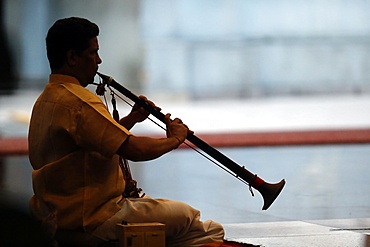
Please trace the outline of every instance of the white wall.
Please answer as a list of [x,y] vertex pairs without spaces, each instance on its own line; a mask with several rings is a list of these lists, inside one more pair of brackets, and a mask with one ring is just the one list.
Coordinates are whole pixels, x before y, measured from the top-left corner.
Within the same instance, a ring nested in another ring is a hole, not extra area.
[[226,97],[245,97],[265,95],[289,94],[326,93],[340,92],[349,93],[370,92],[370,0],[258,0],[115,0],[5,0],[6,24],[17,64],[18,73],[23,80],[39,80],[47,77],[49,70],[46,57],[44,39],[48,29],[56,19],[71,16],[83,16],[95,22],[101,27],[100,42],[100,53],[103,60],[100,71],[113,76],[119,81],[133,88],[143,87],[144,94],[158,94],[174,97],[181,96],[195,98],[228,96]]
[[145,68],[147,73],[148,92],[186,93],[191,97],[247,96],[261,95],[347,92],[369,92],[370,85],[370,1],[356,0],[316,0],[312,1],[302,0],[267,0],[257,1],[235,0],[147,0],[142,5],[142,27],[146,50]]

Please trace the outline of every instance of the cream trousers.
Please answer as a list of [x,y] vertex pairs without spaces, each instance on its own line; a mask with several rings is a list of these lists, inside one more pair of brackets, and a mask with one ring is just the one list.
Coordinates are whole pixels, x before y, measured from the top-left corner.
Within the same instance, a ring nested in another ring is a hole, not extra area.
[[116,224],[124,222],[133,223],[158,222],[165,224],[166,228],[166,247],[194,247],[213,242],[219,242],[223,241],[224,233],[223,227],[218,223],[209,220],[204,222],[200,221],[200,212],[187,204],[182,202],[172,200],[160,199],[153,199],[147,196],[143,198],[127,198],[121,201],[121,210],[96,229],[93,233],[94,236],[104,240],[110,240],[117,239],[116,232]]

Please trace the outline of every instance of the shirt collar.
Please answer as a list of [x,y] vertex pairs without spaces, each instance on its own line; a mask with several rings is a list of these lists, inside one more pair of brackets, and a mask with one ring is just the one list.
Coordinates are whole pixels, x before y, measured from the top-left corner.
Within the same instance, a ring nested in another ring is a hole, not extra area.
[[60,74],[50,74],[49,77],[49,82],[52,83],[70,83],[80,85],[79,80],[78,82],[77,78],[68,75]]

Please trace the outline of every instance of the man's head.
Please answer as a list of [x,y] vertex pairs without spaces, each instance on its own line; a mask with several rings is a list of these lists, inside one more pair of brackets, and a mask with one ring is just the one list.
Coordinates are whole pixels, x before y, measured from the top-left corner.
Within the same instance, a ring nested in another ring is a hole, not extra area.
[[47,55],[52,73],[60,73],[75,76],[80,81],[81,85],[85,86],[89,83],[91,83],[101,61],[98,52],[99,48],[97,38],[99,34],[99,29],[97,25],[86,19],[74,17],[57,20],[49,30],[46,39]]

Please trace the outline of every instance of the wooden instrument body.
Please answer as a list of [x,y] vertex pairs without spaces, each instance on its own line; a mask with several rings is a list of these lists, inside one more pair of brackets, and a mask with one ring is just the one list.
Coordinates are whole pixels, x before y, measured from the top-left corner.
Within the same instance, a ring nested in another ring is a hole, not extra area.
[[[285,184],[285,180],[283,178],[279,183],[271,184],[266,182],[262,180],[264,182],[254,187],[254,183],[257,177],[257,176],[249,171],[243,166],[239,165],[216,149],[209,145],[204,141],[193,134],[189,134],[186,139],[191,142],[191,143],[216,160],[228,169],[238,178],[248,183],[250,187],[253,187],[259,191],[264,199],[264,205],[262,209],[265,210],[271,205],[280,193],[283,188]],[[161,112],[154,108],[148,104],[143,100],[126,88],[117,82],[111,77],[98,72],[97,74],[101,77],[104,85],[107,85],[112,87],[127,97],[134,102],[140,105],[156,118],[165,124],[165,115]]]

